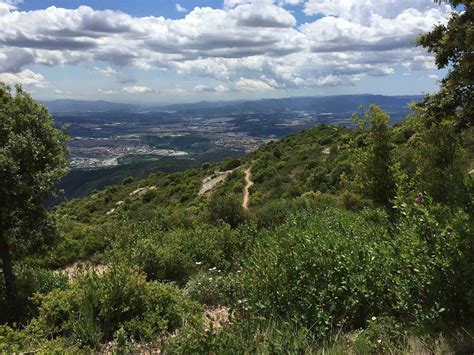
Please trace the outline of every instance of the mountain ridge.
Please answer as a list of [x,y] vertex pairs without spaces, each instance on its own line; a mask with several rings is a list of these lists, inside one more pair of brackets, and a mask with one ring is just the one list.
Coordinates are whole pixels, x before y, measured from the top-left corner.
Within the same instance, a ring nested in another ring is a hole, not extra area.
[[102,100],[89,101],[87,100],[71,100],[67,99],[51,100],[41,101],[53,113],[101,112],[108,111],[126,111],[135,112],[139,111],[162,112],[180,112],[217,114],[229,111],[234,113],[238,112],[289,111],[307,111],[319,112],[323,109],[339,108],[343,107],[350,111],[358,108],[359,105],[363,105],[376,104],[389,109],[393,105],[407,104],[412,101],[416,101],[421,99],[423,95],[398,95],[394,96],[367,94],[352,95],[314,96],[304,96],[281,98],[267,98],[252,100],[208,101],[201,101],[192,103],[188,103],[165,105],[147,105],[119,103]]

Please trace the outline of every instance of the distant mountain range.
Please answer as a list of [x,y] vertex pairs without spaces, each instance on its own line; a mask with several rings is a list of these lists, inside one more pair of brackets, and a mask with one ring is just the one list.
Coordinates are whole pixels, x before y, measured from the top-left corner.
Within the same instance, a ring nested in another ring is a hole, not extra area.
[[371,104],[379,105],[388,112],[404,109],[408,110],[408,104],[413,101],[419,101],[423,97],[419,95],[407,96],[361,95],[341,95],[337,96],[299,97],[272,99],[225,101],[212,102],[204,101],[193,103],[158,106],[152,106],[116,103],[101,100],[95,101],[73,100],[64,100],[42,101],[52,113],[104,112],[119,111],[125,111],[136,112],[140,111],[163,112],[176,112],[194,114],[221,114],[255,112],[254,113],[264,112],[305,111],[317,113],[340,113],[356,111],[360,105],[367,106]]
[[120,103],[115,103],[102,100],[92,101],[81,100],[59,99],[61,100],[42,101],[43,104],[47,106],[49,111],[53,113],[66,113],[89,112],[98,112],[121,111],[136,111],[146,106],[135,105]]

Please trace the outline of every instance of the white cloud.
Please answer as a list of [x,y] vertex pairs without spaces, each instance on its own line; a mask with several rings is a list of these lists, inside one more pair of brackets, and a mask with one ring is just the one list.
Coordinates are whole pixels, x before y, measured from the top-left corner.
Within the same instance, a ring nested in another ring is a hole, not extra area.
[[314,15],[318,14],[326,16],[331,16],[341,18],[363,24],[369,24],[372,17],[377,16],[388,19],[392,19],[396,17],[401,13],[408,10],[417,10],[421,12],[426,12],[436,7],[443,12],[449,11],[450,7],[443,4],[440,6],[435,5],[432,0],[367,0],[307,0],[304,6],[304,12],[308,15]]
[[178,3],[176,3],[176,10],[179,12],[187,12],[188,10],[184,7],[182,6]]
[[263,4],[259,3],[257,4],[245,4],[237,7],[230,12],[231,15],[237,17],[237,25],[252,27],[268,27],[279,28],[292,27],[296,25],[296,20],[293,15],[281,7],[270,4]]
[[219,93],[230,91],[230,90],[228,87],[221,84],[214,87],[206,85],[201,84],[197,84],[199,85],[194,86],[193,91],[198,93],[211,92],[221,92]]
[[238,79],[236,83],[236,86],[239,90],[244,91],[257,91],[270,90],[275,89],[270,85],[262,80],[258,80],[249,78],[245,78],[241,77],[243,78]]
[[430,74],[429,76],[428,74],[428,78],[432,79],[433,80],[439,80],[440,78],[439,76],[434,74]]
[[108,67],[104,69],[96,67],[94,67],[95,70],[106,76],[113,76],[117,75],[117,71],[114,69],[110,67]]
[[[179,74],[218,79],[223,85],[207,87],[214,92],[223,92],[227,90],[246,90],[251,91],[345,85],[353,85],[364,76],[391,75],[400,64],[406,71],[435,69],[433,57],[414,45],[413,40],[417,35],[432,28],[434,24],[446,21],[451,11],[450,6],[433,4],[431,0],[307,0],[303,6],[307,15],[319,15],[309,22],[297,27],[295,16],[283,6],[304,3],[300,0],[224,0],[224,8],[197,7],[178,20],[159,17],[134,17],[118,11],[98,11],[86,6],[75,9],[51,8],[26,12],[17,10],[13,2],[0,2],[0,40],[0,74],[11,79],[23,76],[23,80],[43,86],[44,78],[34,77],[27,68],[32,65],[54,66],[101,62],[95,69],[103,75],[114,76],[123,84],[128,84],[122,91],[128,93],[146,93],[155,91],[145,86],[134,86],[135,79],[120,76],[117,68],[130,66],[144,70],[159,69],[174,71]],[[207,91],[202,87],[191,91]],[[112,94],[110,90],[103,90],[104,94]]]
[[27,69],[17,73],[0,73],[0,82],[13,86],[13,85],[20,84],[26,86],[36,87],[43,88],[47,86],[47,83],[43,75],[39,73],[36,73],[28,69]]
[[132,94],[142,94],[153,93],[157,91],[145,86],[131,86],[129,87],[125,87],[121,90],[124,92]]
[[99,87],[98,92],[102,93],[106,95],[114,95],[118,94],[118,91],[110,89],[102,89],[100,88]]

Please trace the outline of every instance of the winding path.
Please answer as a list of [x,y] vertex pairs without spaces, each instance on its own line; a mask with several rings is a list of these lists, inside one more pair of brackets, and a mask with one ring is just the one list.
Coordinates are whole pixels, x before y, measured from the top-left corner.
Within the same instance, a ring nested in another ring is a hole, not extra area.
[[244,171],[245,173],[245,180],[246,184],[244,188],[244,192],[242,206],[244,209],[248,209],[249,205],[250,189],[254,183],[251,180],[251,170],[252,169],[248,168]]

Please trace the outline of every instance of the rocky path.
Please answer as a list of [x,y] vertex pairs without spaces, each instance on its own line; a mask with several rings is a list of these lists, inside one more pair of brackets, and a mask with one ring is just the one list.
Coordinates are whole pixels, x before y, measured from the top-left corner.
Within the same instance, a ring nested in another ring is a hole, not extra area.
[[244,171],[245,173],[245,182],[246,184],[244,188],[244,192],[242,206],[244,209],[248,209],[249,205],[250,189],[254,183],[251,180],[251,170],[252,169],[248,168]]

